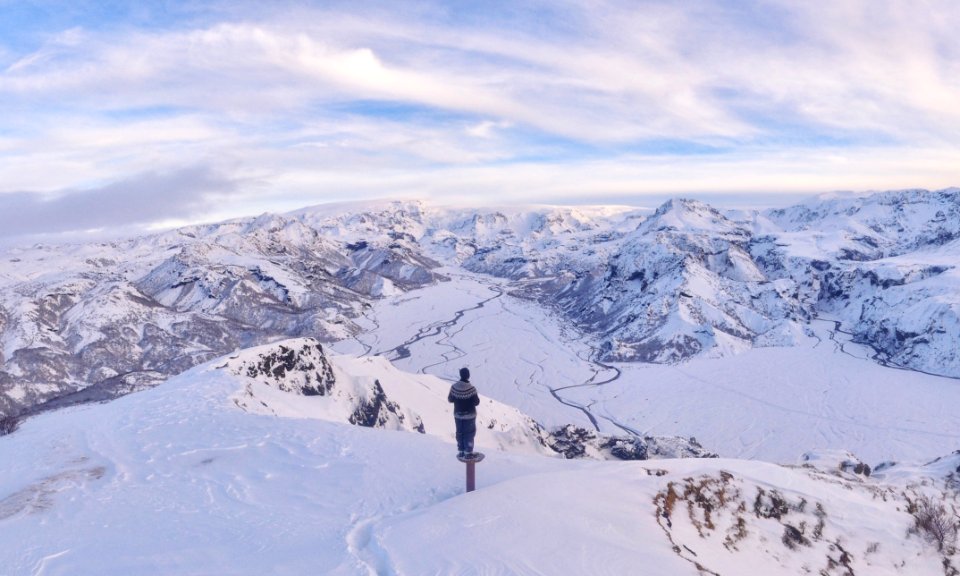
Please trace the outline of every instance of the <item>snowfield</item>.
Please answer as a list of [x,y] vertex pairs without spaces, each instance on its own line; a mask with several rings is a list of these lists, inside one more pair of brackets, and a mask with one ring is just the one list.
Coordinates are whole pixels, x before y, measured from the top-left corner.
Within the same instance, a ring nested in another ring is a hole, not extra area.
[[[727,459],[650,460],[639,462],[568,460],[486,434],[479,443],[488,458],[478,466],[478,491],[463,494],[463,466],[455,460],[452,426],[444,428],[434,400],[423,403],[422,420],[435,434],[352,426],[330,407],[341,397],[304,393],[305,374],[324,374],[318,355],[298,357],[299,367],[274,380],[262,411],[242,406],[251,389],[259,396],[269,379],[248,369],[262,364],[268,347],[246,351],[199,366],[156,388],[106,403],[71,408],[31,418],[15,433],[0,439],[0,456],[5,464],[0,487],[0,567],[8,575],[150,574],[634,574],[670,575],[725,574],[941,574],[955,556],[937,550],[936,542],[917,530],[909,506],[925,497],[955,507],[959,454],[925,466],[892,466],[867,478],[836,452],[807,454],[805,467]],[[403,403],[431,395],[430,377],[403,375],[381,360],[325,355],[337,384],[362,394],[360,382],[396,380],[390,391]],[[488,411],[503,410],[520,418],[504,427],[507,433],[524,421],[519,413],[487,403]],[[274,344],[273,352],[302,349],[303,340]]]

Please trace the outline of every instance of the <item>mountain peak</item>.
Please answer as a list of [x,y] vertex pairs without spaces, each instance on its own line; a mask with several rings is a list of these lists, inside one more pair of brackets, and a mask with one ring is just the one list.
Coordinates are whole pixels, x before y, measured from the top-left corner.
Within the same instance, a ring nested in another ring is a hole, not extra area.
[[646,232],[660,230],[672,230],[680,232],[703,233],[728,233],[733,231],[737,228],[737,224],[729,219],[717,209],[699,200],[680,198],[674,198],[663,203],[640,227]]

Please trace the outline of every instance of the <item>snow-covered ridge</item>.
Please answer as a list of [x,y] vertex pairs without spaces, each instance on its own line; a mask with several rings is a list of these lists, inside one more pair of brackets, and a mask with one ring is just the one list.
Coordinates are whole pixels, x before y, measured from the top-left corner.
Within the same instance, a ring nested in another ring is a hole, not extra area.
[[[238,407],[249,412],[288,417],[313,418],[362,426],[435,435],[452,440],[452,412],[447,401],[450,384],[430,375],[415,376],[398,371],[384,357],[357,358],[330,353],[316,340],[308,338],[292,340],[251,349],[228,361],[226,367],[245,382],[244,391],[233,398]],[[486,446],[542,454],[550,453],[545,442],[546,434],[537,423],[515,409],[485,397],[478,411],[478,443]]]
[[[229,359],[224,366],[244,382],[243,391],[232,398],[236,406],[247,412],[285,417],[313,418],[368,427],[435,435],[452,442],[451,408],[447,398],[451,383],[429,375],[412,375],[396,369],[386,358],[368,356],[360,358],[332,353],[313,338],[300,338],[249,349]],[[477,420],[477,444],[489,449],[576,458],[639,460],[686,457],[715,457],[694,440],[683,438],[643,437],[604,435],[571,426],[548,430],[529,416],[486,395],[482,391]]]
[[[11,574],[302,574],[548,573],[591,574],[601,571],[679,576],[711,574],[942,575],[957,570],[956,505],[960,456],[957,452],[928,463],[874,465],[869,476],[854,456],[838,452],[807,453],[795,467],[728,459],[684,459],[613,463],[545,456],[520,443],[487,444],[494,436],[479,439],[487,458],[478,468],[478,491],[463,496],[463,466],[453,458],[453,444],[439,419],[432,434],[435,400],[430,378],[400,373],[378,359],[326,356],[316,341],[295,340],[237,353],[189,370],[158,387],[107,403],[42,414],[0,440],[5,472],[0,480],[0,564]],[[427,434],[356,426],[319,415],[319,402],[366,391],[368,379],[388,383],[406,414],[421,413]],[[251,392],[269,405],[255,412]],[[502,409],[485,403],[480,412]]]

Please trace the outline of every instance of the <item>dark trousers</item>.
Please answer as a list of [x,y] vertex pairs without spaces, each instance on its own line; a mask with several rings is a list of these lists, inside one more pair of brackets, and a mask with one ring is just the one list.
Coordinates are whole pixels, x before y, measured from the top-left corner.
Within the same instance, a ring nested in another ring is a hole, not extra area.
[[459,452],[473,452],[474,446],[474,440],[476,432],[476,418],[466,419],[455,418],[457,443]]

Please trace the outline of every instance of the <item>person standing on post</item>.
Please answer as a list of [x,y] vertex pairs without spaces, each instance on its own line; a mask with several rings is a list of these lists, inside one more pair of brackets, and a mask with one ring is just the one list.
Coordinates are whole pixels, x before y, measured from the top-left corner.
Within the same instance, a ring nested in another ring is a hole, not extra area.
[[452,385],[448,397],[448,401],[454,404],[454,416],[456,428],[456,436],[458,447],[458,457],[471,457],[473,453],[476,430],[476,408],[479,404],[479,397],[475,387],[469,382],[470,376],[469,370],[464,367],[459,370],[460,380]]

